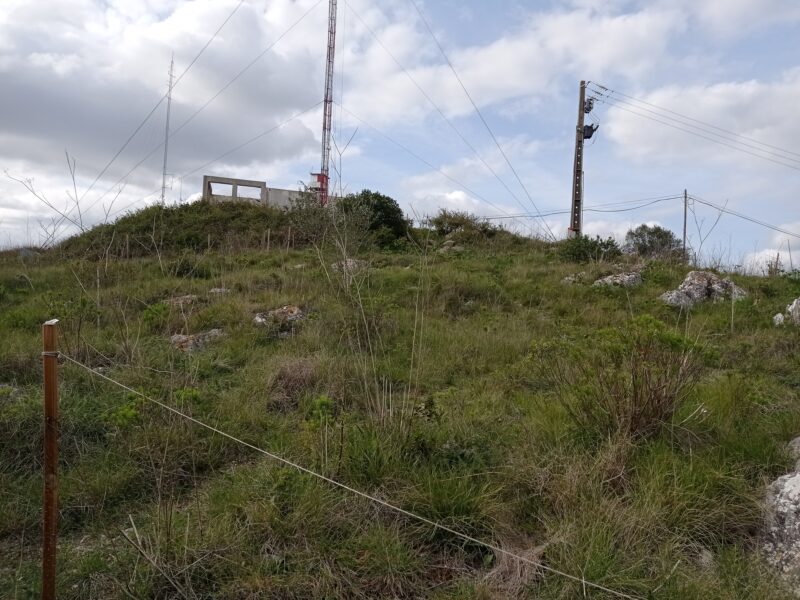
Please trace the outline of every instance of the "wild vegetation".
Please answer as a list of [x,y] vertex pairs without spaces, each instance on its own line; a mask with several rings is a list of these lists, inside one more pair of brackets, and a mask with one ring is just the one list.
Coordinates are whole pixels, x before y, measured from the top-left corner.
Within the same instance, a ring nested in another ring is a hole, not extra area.
[[[608,257],[627,262],[606,241],[582,239],[553,245],[522,238],[458,213],[442,213],[425,228],[376,226],[373,205],[352,201],[359,206],[333,216],[309,204],[284,214],[242,205],[152,207],[33,256],[6,252],[0,261],[0,597],[35,598],[39,585],[42,406],[39,327],[47,318],[60,318],[61,351],[92,370],[65,361],[61,368],[61,446],[59,598],[432,598],[613,598],[606,593],[456,537],[291,468],[150,403],[152,397],[228,434],[393,504],[546,566],[633,596],[660,599],[787,599],[759,556],[764,485],[792,466],[784,444],[800,432],[798,332],[772,326],[771,315],[800,294],[800,282],[787,277],[735,278],[751,295],[735,306],[706,304],[687,312],[664,306],[657,297],[681,281],[689,268],[675,261],[647,263],[641,287],[628,289],[561,284],[563,277],[582,269],[592,279],[615,271]],[[193,334],[219,327],[224,335],[191,353],[170,346],[172,334]],[[254,315],[287,305],[299,306],[305,319],[255,325]],[[359,271],[330,267],[347,256],[369,262]]]

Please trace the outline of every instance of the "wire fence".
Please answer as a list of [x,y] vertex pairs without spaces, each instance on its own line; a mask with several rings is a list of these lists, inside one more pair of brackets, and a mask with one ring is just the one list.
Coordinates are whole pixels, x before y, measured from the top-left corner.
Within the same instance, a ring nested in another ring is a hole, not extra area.
[[463,533],[455,529],[376,497],[313,470],[293,461],[254,445],[220,429],[193,417],[161,401],[151,397],[114,379],[59,351],[58,356],[81,369],[166,410],[185,420],[263,455],[279,463],[301,472],[409,518],[425,524],[435,529],[446,532],[465,541],[472,543],[521,562],[540,570],[580,584],[585,588],[590,588],[629,600],[646,600],[642,597],[629,594],[560,570],[535,560],[517,554],[494,544]]

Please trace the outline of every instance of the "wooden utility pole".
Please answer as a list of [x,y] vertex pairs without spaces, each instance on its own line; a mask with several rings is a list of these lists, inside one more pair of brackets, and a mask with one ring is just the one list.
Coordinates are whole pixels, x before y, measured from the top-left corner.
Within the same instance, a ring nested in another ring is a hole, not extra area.
[[44,432],[44,449],[43,540],[42,569],[42,600],[56,600],[56,560],[58,510],[57,489],[58,439],[59,432],[58,413],[58,353],[57,349],[58,319],[53,319],[44,323],[42,327],[43,340],[44,404],[45,427]]
[[687,254],[686,255],[687,245],[687,224],[688,202],[688,193],[686,189],[684,191],[684,208],[683,231],[683,250],[684,260],[686,260]]
[[582,234],[583,181],[584,124],[585,123],[586,93],[586,82],[581,80],[580,85],[578,113],[576,130],[574,163],[572,193],[572,204],[570,225],[568,231],[569,237],[576,237]]

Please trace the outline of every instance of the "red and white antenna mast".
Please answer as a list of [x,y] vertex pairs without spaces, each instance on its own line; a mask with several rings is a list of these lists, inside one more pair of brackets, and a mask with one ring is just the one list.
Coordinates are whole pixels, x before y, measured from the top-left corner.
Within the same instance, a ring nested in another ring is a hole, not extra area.
[[332,113],[333,99],[334,64],[337,10],[337,0],[330,0],[329,7],[328,42],[327,48],[326,71],[322,135],[322,155],[320,172],[317,176],[319,187],[319,199],[322,205],[327,205],[329,194],[329,167],[331,147]]

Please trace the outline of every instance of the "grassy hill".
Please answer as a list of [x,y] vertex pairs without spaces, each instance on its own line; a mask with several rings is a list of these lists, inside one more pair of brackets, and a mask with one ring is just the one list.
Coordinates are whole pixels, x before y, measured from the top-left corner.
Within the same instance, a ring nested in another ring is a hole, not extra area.
[[[736,304],[706,304],[686,313],[663,305],[657,297],[683,280],[686,266],[651,262],[642,271],[644,284],[630,289],[561,284],[566,275],[586,270],[588,283],[616,269],[608,263],[573,264],[558,247],[491,231],[455,232],[463,251],[437,252],[444,239],[434,231],[416,231],[417,241],[382,250],[363,243],[353,252],[370,267],[353,275],[334,271],[330,264],[341,259],[342,231],[323,240],[290,215],[198,206],[147,210],[23,261],[7,252],[0,260],[0,387],[0,438],[0,597],[35,598],[39,584],[42,406],[39,327],[47,318],[61,318],[61,351],[105,376],[245,441],[398,506],[547,566],[540,570],[377,505],[204,429],[68,361],[61,368],[60,598],[419,598],[613,598],[551,571],[562,571],[641,598],[787,599],[758,555],[764,485],[792,467],[784,444],[800,432],[800,378],[797,329],[772,327],[771,316],[800,294],[800,283],[789,279],[734,277],[750,296]],[[224,335],[189,353],[171,346],[171,335],[199,333],[218,327]],[[284,305],[300,306],[305,319],[255,325],[253,316]],[[262,248],[263,229],[271,229],[271,248]],[[298,236],[287,247],[289,225]]]

